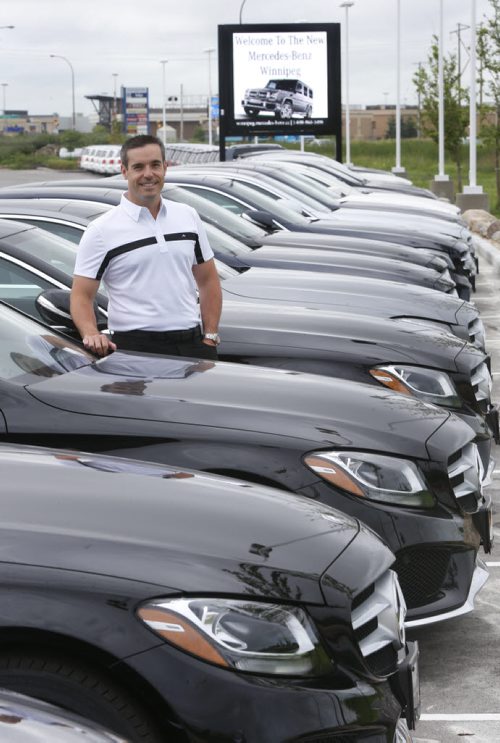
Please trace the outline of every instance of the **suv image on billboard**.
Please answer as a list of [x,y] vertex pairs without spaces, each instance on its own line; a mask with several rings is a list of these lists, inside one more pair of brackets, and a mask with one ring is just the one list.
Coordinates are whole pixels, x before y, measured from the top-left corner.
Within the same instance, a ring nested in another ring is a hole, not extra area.
[[290,119],[295,114],[300,114],[305,118],[311,118],[313,103],[313,91],[309,86],[297,79],[273,79],[268,81],[265,88],[246,89],[242,105],[246,115],[256,119],[261,111],[273,113],[276,119]]

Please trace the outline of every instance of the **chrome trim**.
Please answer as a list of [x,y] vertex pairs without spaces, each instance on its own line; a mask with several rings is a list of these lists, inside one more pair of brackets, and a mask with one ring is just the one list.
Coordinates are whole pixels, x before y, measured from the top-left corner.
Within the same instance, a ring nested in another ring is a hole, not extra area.
[[474,601],[476,596],[489,578],[489,573],[484,562],[479,558],[477,558],[476,567],[472,579],[468,595],[463,605],[456,609],[440,614],[416,620],[410,620],[405,622],[405,628],[409,629],[428,625],[458,617],[471,612],[474,608]]
[[491,397],[492,383],[492,379],[487,364],[483,361],[478,367],[474,369],[471,378],[471,382],[476,400],[479,402],[483,400],[489,401]]
[[405,647],[405,637],[404,622],[406,614],[406,604],[399,583],[397,575],[394,570],[388,570],[375,582],[373,591],[364,601],[352,611],[352,626],[355,631],[359,631],[366,625],[376,620],[376,627],[365,637],[358,641],[363,656],[367,657],[387,646],[392,646],[397,653]]
[[[477,445],[471,442],[463,447],[460,451],[460,457],[447,468],[450,485],[456,498],[459,499],[466,497],[472,494],[478,501],[482,492],[482,484],[485,474],[484,469]],[[451,481],[458,477],[460,480],[455,486]]]

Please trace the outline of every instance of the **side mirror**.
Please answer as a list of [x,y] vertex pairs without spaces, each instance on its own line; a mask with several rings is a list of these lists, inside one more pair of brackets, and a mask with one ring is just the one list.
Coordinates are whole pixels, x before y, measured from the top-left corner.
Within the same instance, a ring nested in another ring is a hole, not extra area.
[[[71,317],[70,308],[70,291],[61,289],[49,289],[39,295],[36,299],[36,307],[42,318],[49,324],[63,330],[68,330],[73,333],[78,332]],[[100,308],[96,300],[94,306],[98,329],[101,331],[107,329],[107,316]]]
[[255,210],[251,209],[253,210],[248,210],[242,213],[242,217],[254,223],[268,231],[274,231],[279,228],[271,214],[263,210]]

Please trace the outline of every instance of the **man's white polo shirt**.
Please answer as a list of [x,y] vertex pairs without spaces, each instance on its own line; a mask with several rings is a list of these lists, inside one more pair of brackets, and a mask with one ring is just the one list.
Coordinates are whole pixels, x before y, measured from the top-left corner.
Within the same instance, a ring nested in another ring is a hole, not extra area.
[[81,239],[76,260],[75,275],[102,280],[109,296],[108,319],[109,329],[116,331],[139,329],[161,331],[189,329],[199,324],[200,318],[195,281],[192,272],[192,266],[210,260],[213,256],[203,225],[196,211],[188,205],[163,200],[156,221],[148,209],[134,204],[123,194],[120,204],[90,224]]

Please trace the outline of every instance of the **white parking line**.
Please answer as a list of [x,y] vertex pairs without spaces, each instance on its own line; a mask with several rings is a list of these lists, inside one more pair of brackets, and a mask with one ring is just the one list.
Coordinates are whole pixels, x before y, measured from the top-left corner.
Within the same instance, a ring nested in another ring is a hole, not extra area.
[[487,567],[500,567],[500,562],[487,562],[485,563]]
[[455,721],[459,722],[492,721],[500,721],[500,714],[496,713],[490,714],[476,714],[472,713],[468,714],[426,714],[424,713],[420,715],[419,721]]

